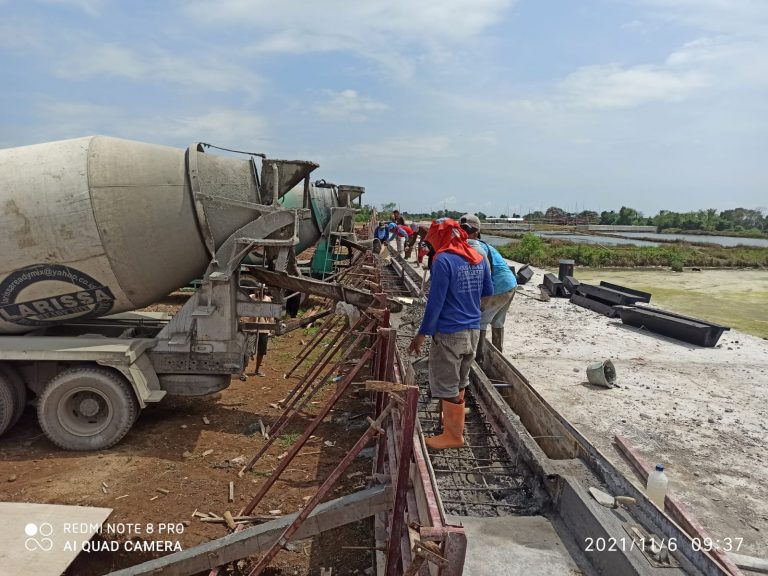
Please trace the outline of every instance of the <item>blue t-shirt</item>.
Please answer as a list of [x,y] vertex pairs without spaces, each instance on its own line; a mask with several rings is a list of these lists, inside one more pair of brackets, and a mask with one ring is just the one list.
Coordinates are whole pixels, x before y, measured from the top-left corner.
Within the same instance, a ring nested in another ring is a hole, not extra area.
[[469,239],[468,243],[493,264],[492,275],[494,290],[493,295],[508,292],[517,286],[517,281],[515,275],[511,270],[502,255],[494,247],[483,242],[477,239]]
[[442,252],[434,258],[431,269],[431,285],[423,319],[419,333],[432,336],[437,332],[450,334],[469,329],[480,329],[480,298],[493,295],[493,286],[489,265],[485,259],[479,264],[473,265],[460,255],[448,252]]

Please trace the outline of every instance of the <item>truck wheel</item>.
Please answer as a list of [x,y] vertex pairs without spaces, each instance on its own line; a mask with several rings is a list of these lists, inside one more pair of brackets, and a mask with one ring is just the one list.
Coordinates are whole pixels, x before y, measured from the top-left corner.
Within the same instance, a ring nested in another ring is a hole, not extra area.
[[10,427],[15,415],[15,392],[10,380],[5,377],[0,372],[0,436]]
[[11,366],[6,366],[0,365],[0,376],[4,376],[10,383],[15,393],[14,413],[9,427],[13,427],[21,417],[26,406],[28,395],[26,386],[23,380],[15,368]]
[[117,443],[126,435],[138,416],[139,405],[129,384],[125,379],[110,370],[99,367],[75,367],[58,374],[46,386],[40,397],[38,407],[38,417],[41,428],[50,441],[63,449],[81,451],[106,449]]

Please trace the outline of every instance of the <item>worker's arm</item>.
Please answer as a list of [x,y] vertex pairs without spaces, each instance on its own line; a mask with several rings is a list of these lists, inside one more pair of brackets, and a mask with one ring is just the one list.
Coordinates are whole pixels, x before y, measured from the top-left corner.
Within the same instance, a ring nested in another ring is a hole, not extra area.
[[494,289],[491,272],[488,261],[485,257],[483,260],[484,271],[483,276],[483,284],[481,296],[485,297],[493,295]]
[[423,320],[418,333],[431,336],[436,332],[438,319],[442,310],[449,288],[451,277],[451,268],[448,259],[439,255],[433,261],[433,265],[431,271],[431,279],[430,290],[425,310]]

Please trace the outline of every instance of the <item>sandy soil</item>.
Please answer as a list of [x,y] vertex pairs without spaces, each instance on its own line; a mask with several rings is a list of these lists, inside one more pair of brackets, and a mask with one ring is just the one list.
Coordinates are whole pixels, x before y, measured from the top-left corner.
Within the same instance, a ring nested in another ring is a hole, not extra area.
[[[632,480],[638,479],[611,443],[615,433],[626,436],[650,463],[665,463],[670,481],[670,492],[684,502],[716,538],[744,538],[740,553],[768,557],[768,374],[768,341],[734,330],[725,333],[716,348],[701,348],[633,328],[556,298],[545,304],[525,295],[538,295],[541,270],[516,297],[508,316],[504,352],[554,408],[559,411]],[[595,387],[586,382],[586,367],[590,362],[611,359],[616,366],[618,387],[611,389]],[[627,285],[645,290],[648,286]]]
[[[237,478],[238,465],[230,462],[240,456],[250,458],[264,442],[260,435],[247,433],[261,418],[266,426],[275,421],[279,413],[274,404],[296,384],[297,378],[282,378],[308,337],[306,330],[299,330],[272,341],[264,365],[265,377],[249,376],[245,383],[233,377],[231,387],[209,398],[169,398],[145,410],[125,439],[114,448],[96,453],[61,452],[41,434],[33,407],[29,406],[20,423],[0,439],[0,500],[94,506],[114,508],[109,523],[189,523],[178,539],[184,549],[226,534],[224,526],[206,523],[190,516],[195,509],[220,515],[227,509],[235,513],[246,503],[277,464],[277,458],[296,439],[311,418],[309,414],[299,419],[245,478]],[[370,411],[365,399],[349,394],[322,426],[254,512],[262,515],[278,509],[287,514],[299,509],[351,447],[367,425],[364,416]],[[319,573],[320,567],[334,567],[341,575],[372,566],[368,550],[344,550],[342,546],[372,546],[372,527],[368,521],[323,534],[322,538],[299,544],[295,551],[282,551],[273,563],[271,574],[298,574]],[[120,556],[108,554],[81,554],[67,573],[79,576],[100,574],[149,559],[150,555],[122,552]],[[370,472],[370,460],[356,459],[327,499],[357,490]],[[182,297],[178,296],[152,308],[174,311]],[[229,481],[235,481],[235,503],[227,503]],[[333,390],[325,390],[316,400],[323,401]],[[157,491],[158,487],[168,491],[167,495]],[[109,487],[104,494],[102,481]]]

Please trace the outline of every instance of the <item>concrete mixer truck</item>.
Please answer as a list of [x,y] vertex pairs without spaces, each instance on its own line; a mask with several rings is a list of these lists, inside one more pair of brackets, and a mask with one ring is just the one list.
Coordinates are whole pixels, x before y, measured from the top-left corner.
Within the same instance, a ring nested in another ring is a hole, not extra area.
[[[18,420],[31,393],[35,395],[39,423],[46,436],[59,447],[72,450],[100,450],[118,443],[133,425],[143,407],[170,394],[193,396],[213,393],[229,385],[231,375],[241,372],[247,338],[240,317],[281,318],[284,289],[342,299],[361,307],[386,305],[383,296],[299,277],[294,247],[335,234],[343,236],[351,205],[339,197],[340,187],[324,200],[309,185],[309,175],[318,164],[300,161],[242,159],[205,153],[202,143],[184,150],[100,136],[30,146],[0,150],[0,436]],[[276,288],[275,302],[253,302],[240,284],[241,263],[248,255],[255,255],[260,280]],[[137,311],[196,278],[202,278],[198,289],[175,316]],[[318,223],[314,197],[337,218]]]

